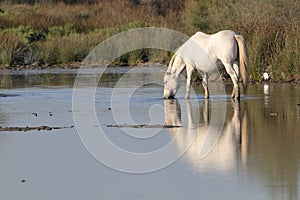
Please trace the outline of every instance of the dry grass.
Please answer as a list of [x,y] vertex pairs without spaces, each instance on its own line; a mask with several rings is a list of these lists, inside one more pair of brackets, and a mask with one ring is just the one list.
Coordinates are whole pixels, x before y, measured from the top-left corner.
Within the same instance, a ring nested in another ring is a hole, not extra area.
[[[298,0],[263,0],[251,1],[243,0],[239,1],[231,0],[146,0],[92,0],[86,1],[76,0],[5,0],[0,3],[0,51],[1,64],[14,66],[34,62],[38,64],[65,64],[82,60],[92,48],[105,39],[119,32],[134,28],[153,26],[170,28],[190,35],[199,30],[204,32],[211,33],[224,29],[232,29],[245,37],[248,45],[252,80],[260,80],[262,72],[267,71],[271,74],[273,80],[286,79],[292,79],[299,76],[300,71],[299,66],[300,54],[299,49],[300,4]],[[129,55],[125,55],[115,63],[119,64],[124,61],[128,64],[132,64],[148,60],[156,62],[164,62],[169,59],[170,53],[146,50],[133,52]],[[27,59],[21,59],[22,54]]]

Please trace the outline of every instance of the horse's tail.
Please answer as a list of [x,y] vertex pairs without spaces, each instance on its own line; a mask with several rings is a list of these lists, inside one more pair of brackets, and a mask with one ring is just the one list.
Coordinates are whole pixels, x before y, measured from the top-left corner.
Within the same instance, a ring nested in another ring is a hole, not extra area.
[[171,59],[168,66],[167,72],[171,72],[172,66],[176,57],[176,54],[174,54]]
[[235,35],[235,38],[238,44],[239,54],[239,61],[240,71],[244,92],[246,94],[249,81],[248,68],[248,56],[246,44],[244,39],[243,36],[239,35]]

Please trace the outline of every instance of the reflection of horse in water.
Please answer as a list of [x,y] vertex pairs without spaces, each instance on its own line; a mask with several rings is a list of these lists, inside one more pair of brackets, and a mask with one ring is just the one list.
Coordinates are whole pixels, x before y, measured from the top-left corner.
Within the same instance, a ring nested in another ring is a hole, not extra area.
[[[232,103],[233,111],[233,115],[225,124],[220,134],[216,136],[213,132],[220,132],[218,122],[210,123],[210,105],[208,100],[205,100],[203,108],[199,109],[202,115],[197,122],[193,116],[191,102],[186,100],[187,127],[182,126],[181,116],[181,107],[177,99],[164,100],[165,118],[165,125],[181,126],[183,127],[179,128],[170,129],[171,136],[175,139],[177,147],[181,150],[186,147],[187,142],[193,139],[193,143],[187,151],[184,158],[188,160],[196,169],[201,171],[206,170],[204,171],[214,170],[222,172],[227,172],[233,170],[239,163],[244,164],[247,154],[247,138],[246,134],[247,128],[246,109],[241,121],[240,112],[240,108],[239,101],[235,101]],[[207,147],[207,143],[211,143],[211,147]]]

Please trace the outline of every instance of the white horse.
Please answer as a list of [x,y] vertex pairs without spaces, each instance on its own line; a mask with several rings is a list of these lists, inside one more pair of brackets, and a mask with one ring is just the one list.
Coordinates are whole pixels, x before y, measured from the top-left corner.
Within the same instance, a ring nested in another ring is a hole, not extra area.
[[208,83],[208,72],[217,69],[216,62],[221,61],[232,80],[234,86],[233,87],[232,98],[239,98],[240,95],[238,83],[241,74],[242,84],[245,92],[246,92],[248,83],[248,60],[246,43],[243,37],[230,30],[224,30],[211,35],[200,32],[197,32],[178,49],[170,61],[169,66],[166,73],[163,70],[164,76],[164,99],[174,98],[179,87],[179,76],[183,69],[186,68],[187,75],[186,90],[186,94],[185,98],[189,99],[190,95],[191,79],[193,71],[197,69],[203,77],[202,84],[205,90],[205,98],[209,98]]

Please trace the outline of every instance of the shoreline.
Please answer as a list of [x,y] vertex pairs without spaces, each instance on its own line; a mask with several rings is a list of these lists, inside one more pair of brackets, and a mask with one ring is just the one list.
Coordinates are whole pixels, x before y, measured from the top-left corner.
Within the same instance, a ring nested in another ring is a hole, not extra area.
[[[11,67],[7,66],[0,66],[0,71],[16,71],[37,70],[61,70],[65,69],[65,70],[69,69],[74,70],[78,69],[82,66],[82,62],[74,62],[72,63],[67,64],[47,65],[38,65],[34,64],[30,65],[15,66]],[[296,84],[300,84],[300,75],[295,75],[295,78],[287,79],[274,80],[272,79],[265,81],[261,78],[261,80],[250,80],[249,83],[254,84],[263,82],[274,83],[285,83]],[[147,62],[143,63],[137,63],[133,65],[117,64],[112,64],[107,67],[138,67],[151,66],[151,65],[155,66],[159,66],[163,67],[164,65],[165,67],[169,66],[165,63],[158,63]],[[230,80],[230,77],[226,75],[226,78],[224,75],[223,78],[226,81]]]
[[[72,62],[70,63],[64,64],[46,65],[42,65],[34,64],[28,65],[12,66],[8,66],[0,65],[0,70],[25,70],[44,69],[78,69],[82,66],[82,62]],[[166,63],[152,62],[142,62],[144,63],[127,64],[118,63],[118,64],[113,63],[107,67],[127,67],[146,66],[150,65],[161,66],[166,66],[167,68],[167,64]]]

